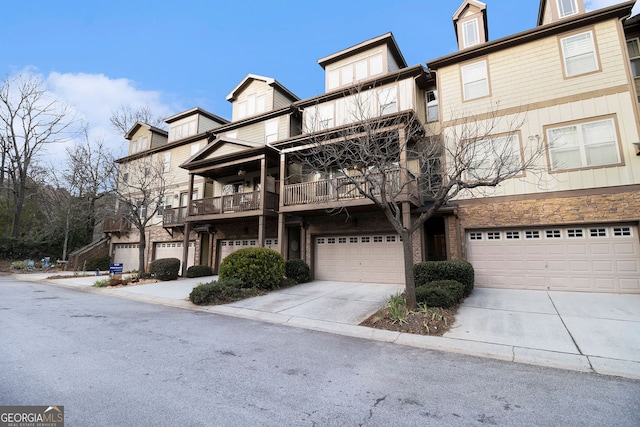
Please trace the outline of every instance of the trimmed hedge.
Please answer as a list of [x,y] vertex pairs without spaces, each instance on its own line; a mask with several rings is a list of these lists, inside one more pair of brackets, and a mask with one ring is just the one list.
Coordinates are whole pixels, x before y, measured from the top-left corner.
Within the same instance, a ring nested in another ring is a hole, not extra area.
[[181,261],[176,258],[161,258],[153,261],[150,266],[150,272],[156,279],[164,281],[177,280]]
[[190,293],[189,298],[191,302],[198,305],[202,305],[216,303],[222,303],[234,301],[244,295],[246,296],[241,288],[243,284],[241,281],[234,279],[220,280],[197,285]]
[[474,272],[473,267],[469,262],[461,260],[449,260],[445,261],[428,261],[419,263],[414,265],[414,273],[416,288],[435,281],[446,280],[456,280],[464,285],[464,297],[469,296],[474,286]]
[[301,259],[290,259],[285,262],[285,273],[286,277],[295,280],[296,283],[304,283],[309,281],[310,277],[310,267]]
[[207,265],[193,265],[187,269],[187,273],[186,274],[188,278],[194,278],[198,277],[209,276],[213,274],[212,271],[211,267]]
[[236,251],[227,256],[222,262],[219,269],[219,275],[220,279],[237,279],[242,281],[244,287],[253,287],[270,290],[279,287],[285,276],[285,264],[283,258],[277,251],[266,248],[245,248]]
[[454,299],[449,290],[436,287],[429,287],[427,284],[416,288],[416,299],[419,304],[426,304],[427,307],[432,307],[449,308],[455,305]]
[[450,294],[453,299],[454,304],[457,304],[462,301],[465,297],[465,287],[461,282],[453,280],[442,280],[438,281],[435,281],[423,286],[434,289],[436,288],[445,290],[450,293]]

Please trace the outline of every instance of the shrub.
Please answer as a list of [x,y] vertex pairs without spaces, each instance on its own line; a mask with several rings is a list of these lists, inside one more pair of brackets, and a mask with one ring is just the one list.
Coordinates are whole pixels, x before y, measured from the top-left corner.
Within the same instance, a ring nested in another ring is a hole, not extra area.
[[449,308],[455,305],[454,299],[451,295],[450,291],[442,288],[429,287],[427,284],[416,288],[416,299],[418,303],[424,304],[428,307],[432,307]]
[[141,272],[143,273],[139,273],[138,277],[140,278],[138,279],[149,279],[153,277],[153,275],[149,272]]
[[285,273],[286,277],[294,280],[298,283],[304,283],[309,281],[310,277],[310,267],[303,260],[299,259],[290,259],[285,262]]
[[414,265],[414,274],[416,287],[422,286],[434,281],[445,280],[456,280],[463,284],[465,289],[464,297],[468,296],[472,291],[474,284],[474,271],[472,266],[469,262],[461,260],[449,260],[445,261],[430,261],[419,263]]
[[100,270],[101,271],[108,271],[110,267],[110,259],[109,255],[105,255],[95,258],[91,258],[86,261],[85,268],[88,271]]
[[284,262],[280,254],[274,250],[266,248],[245,248],[236,251],[227,256],[221,263],[218,276],[222,279],[228,279],[232,278],[240,280],[245,287],[256,287],[262,289],[273,289],[278,287],[284,278]]
[[284,277],[279,285],[279,288],[286,288],[294,286],[298,284],[298,282],[292,278],[286,277],[285,279]]
[[441,280],[437,281],[431,282],[424,286],[428,288],[437,288],[447,290],[451,295],[454,300],[454,304],[457,304],[463,300],[465,296],[465,288],[463,284],[458,281],[454,280]]
[[93,286],[98,287],[105,287],[110,285],[110,279],[104,279],[100,280],[97,280],[94,284]]
[[186,273],[188,278],[194,278],[199,277],[208,276],[212,275],[212,270],[210,266],[206,265],[193,265],[187,269],[187,273]]
[[153,276],[159,280],[166,281],[173,280],[177,280],[181,261],[176,258],[161,258],[153,261],[150,266],[150,271]]
[[190,301],[195,304],[200,305],[216,303],[224,303],[233,301],[245,296],[252,296],[241,288],[242,284],[243,283],[235,279],[223,279],[219,280],[197,285],[191,292],[189,296]]
[[11,267],[12,269],[21,270],[27,270],[28,268],[28,262],[27,260],[24,260],[20,261],[15,261],[11,263]]

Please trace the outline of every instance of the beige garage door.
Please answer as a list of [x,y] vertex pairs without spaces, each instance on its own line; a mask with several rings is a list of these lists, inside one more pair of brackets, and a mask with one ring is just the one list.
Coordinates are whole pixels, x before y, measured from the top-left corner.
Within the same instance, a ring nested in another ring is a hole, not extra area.
[[[176,258],[182,261],[183,251],[183,242],[163,242],[161,243],[155,243],[155,248],[154,259],[169,258]],[[187,267],[194,265],[195,261],[195,242],[189,242],[188,257]],[[182,262],[181,261],[180,272],[182,267]]]
[[314,278],[318,280],[327,280],[380,283],[404,283],[403,258],[402,243],[397,235],[368,235],[364,236],[321,236],[315,238],[315,255]]
[[138,270],[139,264],[139,244],[114,244],[114,263],[119,263],[123,264],[123,272],[129,272],[134,270]]
[[536,229],[473,231],[467,232],[467,245],[468,259],[474,266],[476,277],[476,286],[484,287],[626,293],[640,293],[640,246],[637,227],[628,225],[602,225],[598,226]]
[[[236,239],[234,240],[220,240],[219,253],[219,261],[221,262],[224,258],[230,254],[235,251],[243,248],[254,247],[258,247],[258,243],[256,239]],[[265,247],[277,250],[278,240],[276,239],[265,239]]]

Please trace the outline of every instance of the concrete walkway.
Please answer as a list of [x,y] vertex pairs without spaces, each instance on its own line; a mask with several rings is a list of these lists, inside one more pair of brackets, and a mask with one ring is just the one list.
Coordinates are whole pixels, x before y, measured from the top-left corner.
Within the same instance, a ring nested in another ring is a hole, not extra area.
[[383,306],[389,296],[403,290],[402,285],[316,281],[272,292],[267,295],[218,306],[196,306],[188,301],[189,292],[199,283],[215,280],[215,276],[117,288],[93,288],[96,280],[106,278],[93,276],[55,279],[48,279],[49,275],[33,273],[14,276],[18,280],[36,281],[147,302],[288,325],[327,332],[418,347],[558,368],[640,379],[640,295],[514,290],[476,288],[460,308],[451,330],[442,337],[413,335],[358,326],[361,322]]

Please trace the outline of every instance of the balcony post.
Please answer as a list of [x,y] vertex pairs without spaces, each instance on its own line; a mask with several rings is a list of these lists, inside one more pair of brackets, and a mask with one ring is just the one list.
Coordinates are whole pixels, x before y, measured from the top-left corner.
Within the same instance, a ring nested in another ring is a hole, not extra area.
[[266,218],[265,214],[266,204],[266,180],[267,176],[266,157],[262,157],[260,161],[260,178],[261,182],[260,189],[260,200],[259,209],[260,207],[258,234],[258,241],[259,247],[264,247],[265,243],[266,229]]
[[184,232],[183,244],[182,263],[181,273],[182,277],[186,277],[188,265],[189,237],[191,229],[191,223],[185,223]]
[[[191,215],[191,211],[193,194],[194,180],[194,174],[190,172],[189,177],[188,198],[185,219],[190,215]],[[203,196],[204,198],[204,193]]]

